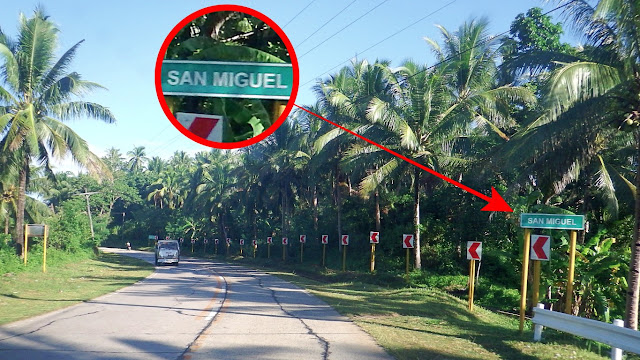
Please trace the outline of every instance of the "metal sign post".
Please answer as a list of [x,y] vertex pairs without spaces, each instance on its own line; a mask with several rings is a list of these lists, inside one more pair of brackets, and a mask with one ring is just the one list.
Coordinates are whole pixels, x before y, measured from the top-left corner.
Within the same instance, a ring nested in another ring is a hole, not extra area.
[[[531,241],[531,228],[547,229],[570,230],[570,238],[569,265],[565,301],[565,313],[571,314],[573,295],[573,285],[574,277],[577,230],[584,230],[585,224],[585,217],[581,215],[545,214],[524,213],[520,215],[520,225],[524,230],[521,296],[520,307],[520,324],[519,329],[521,333],[524,328],[525,315],[527,295],[527,286]],[[542,244],[533,249],[538,257],[543,253]],[[534,281],[540,275],[535,274],[540,272],[539,265],[534,264]],[[538,296],[538,289],[533,290],[534,297]],[[539,285],[539,281],[537,284],[534,282],[534,287]]]
[[370,236],[371,251],[370,260],[370,272],[373,273],[375,269],[375,252],[376,246],[379,242],[379,232],[370,231]]

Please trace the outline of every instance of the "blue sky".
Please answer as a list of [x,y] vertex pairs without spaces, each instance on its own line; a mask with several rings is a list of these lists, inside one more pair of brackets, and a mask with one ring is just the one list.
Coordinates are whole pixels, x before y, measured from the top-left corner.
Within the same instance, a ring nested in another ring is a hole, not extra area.
[[[170,157],[176,150],[184,150],[192,154],[209,148],[192,141],[176,130],[165,116],[157,100],[154,84],[155,60],[161,45],[169,31],[182,19],[196,10],[218,4],[235,4],[249,7],[261,12],[283,27],[299,57],[300,87],[296,103],[302,105],[315,102],[311,88],[317,78],[326,77],[327,71],[335,72],[355,57],[368,60],[385,59],[398,66],[405,59],[431,64],[435,61],[423,37],[441,39],[436,24],[442,25],[449,30],[454,30],[465,21],[475,18],[486,17],[489,21],[492,35],[508,30],[516,15],[536,6],[549,10],[555,6],[553,2],[521,0],[517,1],[437,0],[426,1],[396,0],[315,0],[205,1],[166,1],[115,0],[107,1],[52,0],[45,1],[11,0],[4,3],[0,15],[0,28],[11,36],[16,35],[19,13],[29,16],[38,4],[42,4],[60,30],[60,54],[80,40],[85,39],[71,67],[85,78],[105,86],[109,91],[98,91],[84,98],[108,106],[116,114],[117,124],[105,124],[91,119],[80,119],[69,123],[72,128],[88,141],[93,151],[102,156],[109,147],[117,147],[124,154],[135,146],[146,146],[148,156]],[[380,3],[378,7],[346,29],[323,43],[326,39]],[[406,27],[407,29],[373,47],[373,45]],[[62,161],[58,166],[59,171],[68,169],[68,163]],[[299,16],[293,17],[311,3]],[[315,50],[301,56],[321,43]]]

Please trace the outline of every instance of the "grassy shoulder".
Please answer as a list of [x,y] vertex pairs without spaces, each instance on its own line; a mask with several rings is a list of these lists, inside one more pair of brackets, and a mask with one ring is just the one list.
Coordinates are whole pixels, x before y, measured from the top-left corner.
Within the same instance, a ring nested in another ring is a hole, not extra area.
[[36,271],[8,272],[1,275],[0,288],[0,325],[34,316],[76,304],[85,301],[130,285],[143,279],[152,273],[154,268],[152,264],[129,257],[103,253],[93,258],[86,258],[71,262],[48,267],[47,273]]
[[428,358],[451,359],[606,359],[610,348],[546,328],[541,343],[532,342],[533,334],[530,328],[520,335],[518,318],[490,311],[478,305],[471,314],[467,309],[467,300],[451,294],[438,286],[453,283],[453,293],[457,291],[459,279],[435,279],[434,286],[413,287],[395,277],[387,279],[382,276],[361,273],[339,272],[317,268],[312,271],[293,265],[236,258],[233,262],[258,268],[301,286],[333,307],[340,313],[347,316],[375,338],[378,343],[397,359],[424,359]]

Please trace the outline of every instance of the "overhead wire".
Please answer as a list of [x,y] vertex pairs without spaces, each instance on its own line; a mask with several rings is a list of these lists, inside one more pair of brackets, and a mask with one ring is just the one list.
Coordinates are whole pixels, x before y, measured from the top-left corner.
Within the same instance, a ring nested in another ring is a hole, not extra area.
[[[509,33],[511,31],[507,30],[478,43],[472,47],[469,48],[452,55],[426,68],[411,75],[404,79],[405,81],[420,74],[420,73],[428,71],[463,54]],[[412,26],[457,1],[458,0],[453,0],[442,7],[406,27],[384,39],[364,50],[360,54],[365,52]],[[306,85],[315,80],[319,77],[328,73],[348,62],[352,59],[348,59],[301,85],[302,86]],[[542,14],[544,16],[563,8],[573,3],[574,1],[569,2],[558,6]]]
[[331,35],[327,38],[312,48],[305,52],[305,53],[298,57],[298,59],[300,59],[325,43],[329,40],[355,23],[388,1],[389,0],[383,0],[377,5],[348,24],[336,32]]
[[311,0],[306,6],[290,19],[287,23],[282,26],[283,29],[288,25],[300,15],[311,5],[317,0]]
[[[359,52],[358,55],[368,51],[411,27],[433,15],[439,12],[448,7],[458,0],[453,0],[435,10],[415,21],[403,28],[395,32],[381,40],[375,43],[364,50]],[[307,85],[312,82],[317,79],[317,78],[330,72],[348,62],[352,59],[349,58],[326,71],[318,75],[306,82],[299,86]]]
[[354,0],[349,3],[349,4],[339,11],[323,24],[303,40],[295,46],[297,47],[301,45],[318,32],[322,29],[352,5],[358,0]]

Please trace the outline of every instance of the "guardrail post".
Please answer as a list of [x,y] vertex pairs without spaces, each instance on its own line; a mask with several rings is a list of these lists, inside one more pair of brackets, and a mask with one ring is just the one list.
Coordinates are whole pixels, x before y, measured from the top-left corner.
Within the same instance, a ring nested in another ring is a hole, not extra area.
[[[544,326],[537,324],[535,324],[534,327],[534,341],[539,342],[541,339],[543,327]],[[544,304],[540,303],[538,303],[536,307],[540,309],[544,309]]]
[[[621,349],[613,347],[611,349],[611,359],[614,360],[622,360],[622,349]],[[612,324],[619,327],[624,327],[624,321],[619,319],[615,319]]]

